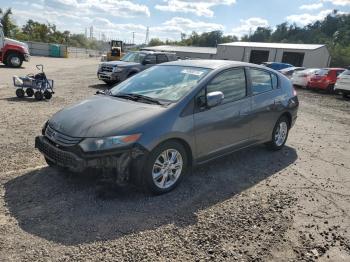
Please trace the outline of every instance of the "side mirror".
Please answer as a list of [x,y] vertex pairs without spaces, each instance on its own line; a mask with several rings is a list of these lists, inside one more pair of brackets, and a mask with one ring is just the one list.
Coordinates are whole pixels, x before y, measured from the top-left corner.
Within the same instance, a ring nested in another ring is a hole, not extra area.
[[220,91],[214,91],[216,92],[211,92],[207,94],[207,106],[210,108],[220,105],[224,99],[224,94]]
[[144,59],[142,62],[143,65],[150,64],[152,64],[152,61],[149,59]]

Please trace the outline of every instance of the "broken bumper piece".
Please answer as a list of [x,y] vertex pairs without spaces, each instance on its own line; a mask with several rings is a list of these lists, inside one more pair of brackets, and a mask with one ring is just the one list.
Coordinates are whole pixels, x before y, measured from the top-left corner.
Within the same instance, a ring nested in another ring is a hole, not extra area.
[[105,152],[99,152],[86,154],[77,146],[69,148],[60,146],[53,143],[44,136],[37,136],[35,140],[35,146],[46,158],[59,167],[67,168],[71,171],[80,173],[90,169],[96,169],[101,170],[103,174],[110,173],[115,177],[116,182],[123,184],[129,181],[131,172],[136,173],[141,172],[147,153],[145,149],[138,145],[134,145],[131,147],[123,148],[116,150]]

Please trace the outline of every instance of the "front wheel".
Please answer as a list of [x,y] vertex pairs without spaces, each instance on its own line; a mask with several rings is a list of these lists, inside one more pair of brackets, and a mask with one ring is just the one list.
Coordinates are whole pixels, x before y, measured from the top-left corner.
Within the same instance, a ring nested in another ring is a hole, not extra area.
[[163,194],[168,192],[174,189],[181,181],[187,170],[188,161],[188,157],[185,149],[183,145],[175,141],[171,141],[164,143],[157,147],[151,152],[149,156],[143,173],[144,177],[144,185],[146,190],[154,194]]
[[287,140],[289,132],[290,126],[289,121],[286,116],[282,116],[277,122],[273,130],[272,137],[271,141],[267,144],[270,149],[276,151],[276,150],[280,150],[285,144]]
[[10,54],[9,54],[7,58],[7,62],[6,64],[11,67],[17,68],[21,67],[22,63],[23,63],[23,59],[21,55],[17,53],[12,53]]

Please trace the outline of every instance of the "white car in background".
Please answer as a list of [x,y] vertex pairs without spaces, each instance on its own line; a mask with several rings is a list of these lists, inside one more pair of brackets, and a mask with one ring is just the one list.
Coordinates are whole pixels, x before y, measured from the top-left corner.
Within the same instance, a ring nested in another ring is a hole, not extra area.
[[305,88],[308,86],[308,83],[312,75],[316,73],[316,72],[321,69],[313,68],[309,68],[311,69],[307,69],[300,71],[298,71],[293,74],[291,78],[291,80],[294,86],[297,86]]
[[335,85],[334,89],[336,92],[339,91],[341,92],[344,98],[349,97],[350,95],[350,70],[347,70],[338,76],[337,81]]
[[295,73],[299,71],[302,71],[306,69],[305,67],[288,67],[290,68],[286,68],[278,71],[280,72],[284,75],[290,79],[293,75]]

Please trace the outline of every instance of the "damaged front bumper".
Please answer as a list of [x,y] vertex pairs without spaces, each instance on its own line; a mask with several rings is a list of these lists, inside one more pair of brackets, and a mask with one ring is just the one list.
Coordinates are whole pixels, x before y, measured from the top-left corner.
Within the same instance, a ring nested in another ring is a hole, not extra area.
[[109,173],[108,174],[112,175],[117,183],[121,184],[125,184],[131,179],[131,175],[136,175],[141,172],[148,153],[146,149],[138,145],[135,145],[120,149],[106,152],[85,153],[77,146],[68,148],[52,143],[49,139],[44,136],[37,136],[35,140],[35,147],[49,160],[59,167],[67,168],[71,171],[80,173],[90,169],[94,169],[101,170],[103,174]]

